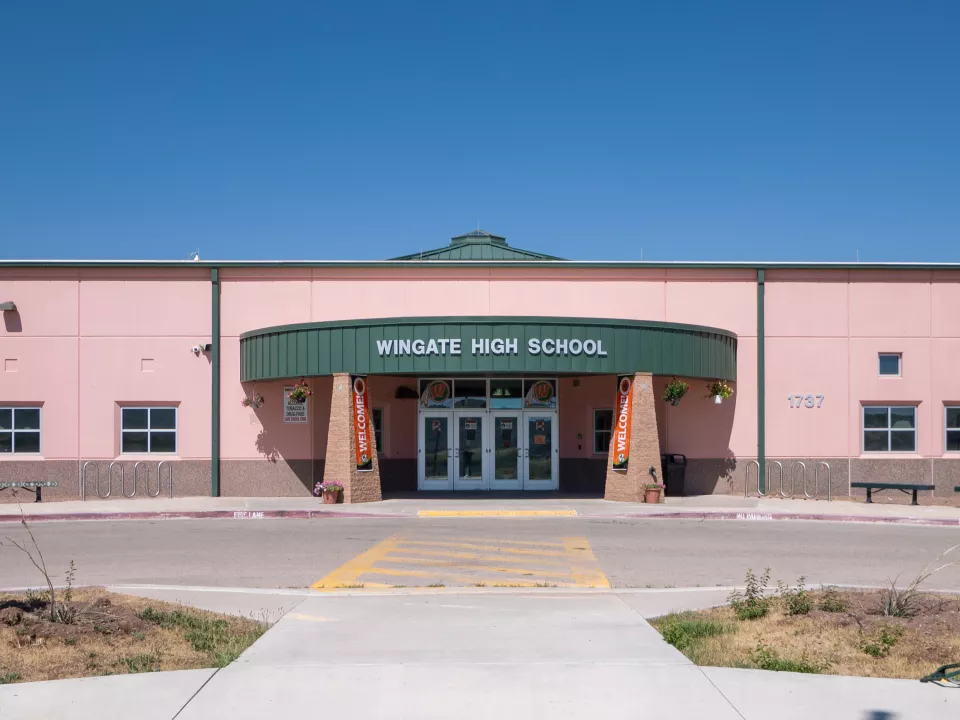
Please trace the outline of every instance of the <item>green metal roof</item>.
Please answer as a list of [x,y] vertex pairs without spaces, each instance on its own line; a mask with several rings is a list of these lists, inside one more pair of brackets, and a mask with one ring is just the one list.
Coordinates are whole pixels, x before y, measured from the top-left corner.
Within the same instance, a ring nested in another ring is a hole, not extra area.
[[498,236],[478,228],[478,229],[465,234],[453,237],[450,244],[444,247],[398,257],[393,260],[444,261],[448,260],[471,261],[562,260],[562,258],[517,248],[511,248],[506,242],[505,237]]

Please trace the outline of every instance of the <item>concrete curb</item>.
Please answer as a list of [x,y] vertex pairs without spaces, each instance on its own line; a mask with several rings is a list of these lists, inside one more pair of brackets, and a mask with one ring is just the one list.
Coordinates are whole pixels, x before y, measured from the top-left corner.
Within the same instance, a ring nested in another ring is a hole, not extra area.
[[680,511],[680,512],[625,513],[617,515],[591,516],[580,516],[587,518],[610,517],[628,519],[675,519],[757,521],[789,520],[801,521],[845,522],[854,523],[918,525],[956,527],[960,525],[960,518],[923,518],[904,516],[864,516],[860,515],[813,513],[773,513],[758,511],[733,512],[729,511],[705,512]]
[[[413,517],[408,515],[393,513],[359,513],[334,511],[286,510],[265,510],[261,511],[247,510],[229,511],[223,510],[207,511],[124,512],[60,513],[25,515],[28,522],[73,521],[164,520],[187,519],[305,519],[350,518],[364,519],[387,518],[393,519]],[[0,515],[0,522],[21,522],[21,515]]]
[[[487,510],[484,514],[445,514],[432,517],[422,515],[399,513],[373,513],[342,511],[294,510],[218,510],[194,511],[57,513],[26,515],[28,522],[160,520],[199,519],[333,519],[344,518],[367,519],[418,519],[426,521],[438,519],[544,519],[541,515],[532,516],[516,513],[495,513]],[[870,516],[845,514],[768,512],[753,510],[738,511],[688,511],[608,514],[549,514],[550,519],[566,519],[575,518],[594,520],[652,519],[659,520],[776,521],[804,521],[960,527],[960,518],[928,518],[904,516]],[[0,515],[0,524],[22,521],[20,515]]]

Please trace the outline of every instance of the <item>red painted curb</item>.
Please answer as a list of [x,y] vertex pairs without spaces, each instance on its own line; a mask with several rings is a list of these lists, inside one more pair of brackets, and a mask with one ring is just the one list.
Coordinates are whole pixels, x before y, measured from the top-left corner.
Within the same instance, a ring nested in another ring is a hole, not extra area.
[[[960,527],[960,518],[922,518],[898,516],[873,516],[793,513],[774,513],[758,511],[725,512],[700,512],[682,511],[676,512],[627,513],[607,517],[638,519],[644,518],[659,519],[733,520],[746,521],[762,521],[785,520],[844,522],[879,524],[900,524]],[[602,516],[595,515],[582,517],[591,517],[595,519]]]
[[[289,510],[235,511],[215,510],[209,511],[155,512],[124,512],[64,513],[33,515],[26,515],[28,522],[103,520],[155,520],[188,519],[303,519],[348,518],[373,519],[379,518],[394,519],[408,517],[400,514],[355,513],[338,511]],[[0,522],[20,522],[22,518],[18,515],[2,515]]]

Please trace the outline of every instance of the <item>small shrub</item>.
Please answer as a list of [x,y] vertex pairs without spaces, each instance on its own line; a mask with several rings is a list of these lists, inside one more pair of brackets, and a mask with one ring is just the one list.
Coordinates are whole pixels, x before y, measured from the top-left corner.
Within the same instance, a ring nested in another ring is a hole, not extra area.
[[129,673],[135,673],[154,672],[159,670],[160,666],[159,658],[151,654],[140,654],[130,657],[124,657],[119,660],[118,664],[124,665],[127,669]]
[[769,611],[771,599],[764,594],[770,578],[770,568],[766,568],[763,574],[758,578],[751,569],[747,570],[745,578],[745,587],[743,592],[735,591],[728,598],[730,604],[739,620],[750,620],[764,617]]
[[779,585],[779,593],[784,605],[785,612],[791,616],[808,614],[813,608],[813,602],[806,590],[804,582],[805,578],[800,575],[796,587],[792,588],[781,582]]
[[144,633],[140,632],[133,632],[132,635],[136,640],[140,641],[144,641],[146,637]]
[[731,631],[730,626],[722,622],[706,618],[699,617],[691,612],[667,615],[661,622],[659,629],[665,641],[682,652],[689,650],[697,643],[707,638],[723,635]]
[[839,594],[836,590],[831,588],[826,590],[819,603],[819,610],[830,613],[844,613],[847,609],[847,603]]
[[822,673],[825,667],[812,662],[803,656],[798,660],[794,660],[783,658],[772,648],[759,641],[751,656],[752,663],[759,669],[774,671],[816,674]]
[[0,685],[9,684],[17,682],[21,680],[21,675],[15,672],[10,672],[6,673],[0,673]]
[[77,638],[66,638],[64,641],[65,645],[70,646],[75,646],[79,643]]
[[69,563],[69,567],[65,574],[66,576],[66,587],[64,593],[64,598],[65,602],[72,602],[73,596],[72,597],[73,588],[72,588],[76,573],[76,570],[74,560],[71,559]]
[[883,625],[880,629],[878,636],[873,641],[862,641],[861,647],[865,653],[875,658],[881,658],[886,657],[902,636],[905,633],[903,627]]

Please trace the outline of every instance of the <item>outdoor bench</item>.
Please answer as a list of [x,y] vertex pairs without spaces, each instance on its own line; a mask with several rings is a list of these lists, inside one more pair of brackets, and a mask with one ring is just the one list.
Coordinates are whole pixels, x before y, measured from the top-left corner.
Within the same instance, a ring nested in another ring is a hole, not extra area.
[[35,502],[42,502],[41,492],[41,488],[46,487],[57,487],[59,483],[55,481],[20,481],[16,482],[0,482],[0,489],[21,488],[35,490]]
[[918,498],[917,493],[921,490],[934,490],[935,486],[930,484],[893,483],[875,482],[852,482],[850,487],[866,489],[867,493],[866,503],[872,503],[872,491],[875,490],[879,491],[891,489],[898,490],[907,494],[912,494],[912,500],[911,505],[918,505]]

